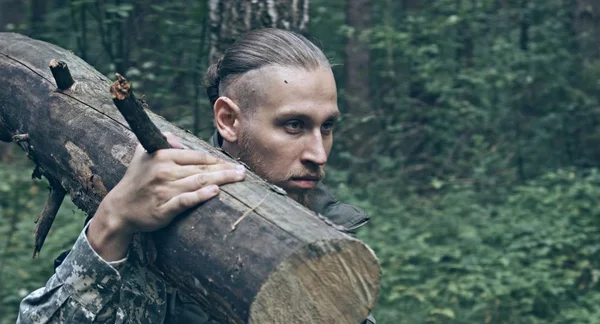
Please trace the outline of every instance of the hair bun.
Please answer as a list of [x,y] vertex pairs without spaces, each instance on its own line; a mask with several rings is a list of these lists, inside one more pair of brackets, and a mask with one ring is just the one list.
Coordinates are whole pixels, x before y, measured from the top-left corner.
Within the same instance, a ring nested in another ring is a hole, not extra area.
[[219,97],[219,95],[218,86],[213,86],[206,88],[206,93],[211,104],[211,105],[215,105],[214,104]]
[[206,93],[211,104],[215,103],[219,96],[219,89],[220,79],[219,72],[221,64],[223,60],[222,56],[218,61],[211,65],[208,69],[204,79],[204,85],[206,89]]

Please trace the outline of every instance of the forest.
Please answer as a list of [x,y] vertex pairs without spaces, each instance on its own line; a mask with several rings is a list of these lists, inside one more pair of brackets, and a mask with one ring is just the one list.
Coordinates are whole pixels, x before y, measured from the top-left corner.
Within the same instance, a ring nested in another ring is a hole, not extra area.
[[[115,71],[127,76],[154,113],[206,140],[213,133],[212,112],[201,81],[210,63],[243,32],[253,28],[270,27],[296,29],[321,47],[334,65],[342,116],[334,132],[335,142],[328,164],[325,183],[342,201],[364,208],[372,219],[357,235],[377,253],[383,270],[379,299],[373,312],[378,323],[596,323],[600,317],[600,208],[596,203],[600,193],[600,99],[600,0],[305,0],[207,1],[157,0],[0,0],[0,32],[20,33],[70,50],[114,81]],[[20,299],[44,284],[53,272],[53,259],[72,246],[87,216],[68,200],[63,203],[38,259],[32,259],[34,221],[44,205],[48,184],[45,180],[32,180],[34,165],[17,145],[0,142],[0,323],[15,323]],[[248,21],[230,14],[243,9],[250,16],[270,5],[281,9],[279,21],[258,14]],[[286,10],[292,3],[303,10]],[[215,44],[217,34],[223,42]]]

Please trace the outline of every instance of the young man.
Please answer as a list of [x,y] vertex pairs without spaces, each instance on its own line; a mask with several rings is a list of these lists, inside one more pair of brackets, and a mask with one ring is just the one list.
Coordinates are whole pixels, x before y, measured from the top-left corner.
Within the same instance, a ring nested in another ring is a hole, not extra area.
[[[217,195],[221,184],[244,180],[245,167],[225,162],[201,152],[183,149],[175,137],[166,134],[173,148],[148,154],[139,145],[123,178],[104,199],[89,224],[83,231],[69,254],[44,287],[33,292],[22,301],[18,322],[23,323],[207,323],[211,321],[201,308],[170,289],[144,266],[143,260],[132,242],[135,233],[155,231],[168,225],[176,215]],[[286,190],[292,198],[353,232],[369,220],[360,209],[340,203],[320,185],[333,141],[333,128],[339,114],[335,81],[328,61],[320,49],[299,34],[277,29],[264,29],[250,32],[228,49],[221,60],[210,68],[206,76],[207,92],[213,108],[217,131],[210,141],[231,156],[242,161],[260,176]]]

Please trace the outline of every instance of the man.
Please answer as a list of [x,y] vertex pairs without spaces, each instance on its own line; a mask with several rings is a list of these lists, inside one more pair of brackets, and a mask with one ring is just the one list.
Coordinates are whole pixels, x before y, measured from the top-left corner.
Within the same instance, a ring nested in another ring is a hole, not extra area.
[[[69,254],[44,287],[33,292],[21,302],[18,323],[54,323],[58,322],[91,323],[207,323],[211,320],[200,307],[168,287],[145,267],[143,257],[134,241],[135,233],[155,231],[168,225],[176,215],[217,195],[220,185],[244,180],[244,166],[225,162],[204,153],[185,149],[172,135],[167,134],[168,141],[174,148],[147,154],[139,145],[123,178],[105,197],[91,221],[83,231]],[[339,202],[320,185],[333,140],[333,128],[339,114],[335,81],[328,61],[320,49],[300,35],[287,31],[275,29],[264,29],[250,32],[228,49],[221,60],[210,68],[206,76],[207,92],[213,108],[217,131],[211,142],[231,156],[243,162],[259,175],[286,190],[292,198],[353,232],[369,220],[362,211]]]

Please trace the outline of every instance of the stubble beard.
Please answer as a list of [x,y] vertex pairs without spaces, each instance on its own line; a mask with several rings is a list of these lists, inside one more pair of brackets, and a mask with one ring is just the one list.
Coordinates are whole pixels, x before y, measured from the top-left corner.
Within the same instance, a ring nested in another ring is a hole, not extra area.
[[[242,131],[239,138],[238,144],[240,148],[238,155],[238,159],[245,164],[255,173],[269,182],[285,189],[290,197],[307,208],[311,208],[314,194],[314,189],[302,189],[290,188],[286,186],[287,181],[296,176],[302,176],[290,169],[284,178],[278,178],[272,174],[268,165],[265,164],[263,158],[253,150],[247,131]],[[318,173],[321,179],[324,177],[325,173],[322,167],[317,167],[316,173]]]

